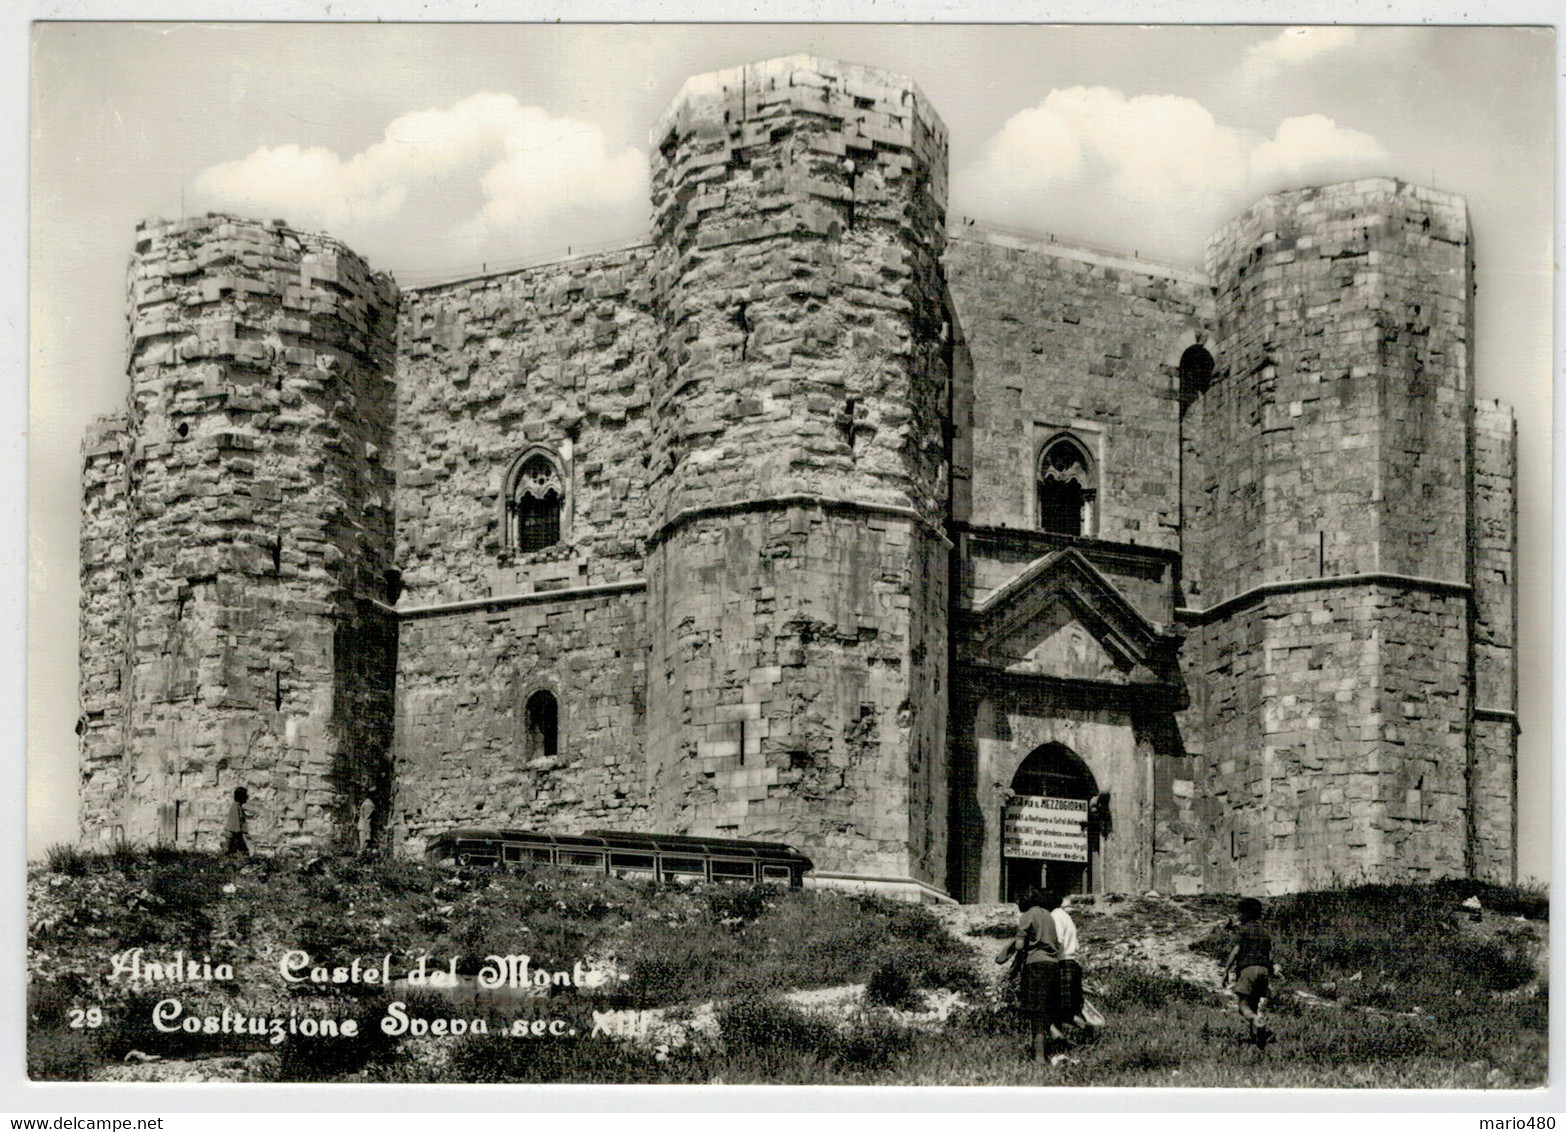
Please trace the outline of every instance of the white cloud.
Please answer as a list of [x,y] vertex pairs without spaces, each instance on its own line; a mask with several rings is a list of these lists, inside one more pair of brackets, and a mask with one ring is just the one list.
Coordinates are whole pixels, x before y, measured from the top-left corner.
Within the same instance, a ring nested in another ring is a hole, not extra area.
[[505,94],[479,93],[448,108],[414,112],[397,117],[385,129],[383,139],[346,159],[325,148],[263,147],[240,160],[208,168],[198,176],[195,188],[221,206],[285,216],[296,223],[323,225],[346,236],[395,220],[417,193],[440,191],[450,201],[464,183],[483,195],[483,203],[477,215],[453,219],[452,229],[472,234],[544,229],[559,211],[625,206],[646,198],[645,156],[634,147],[613,148],[597,125],[551,115]]
[[1267,181],[1278,177],[1328,170],[1350,163],[1380,159],[1386,156],[1385,150],[1374,137],[1359,131],[1340,127],[1331,119],[1318,113],[1287,119],[1280,123],[1273,138],[1257,146],[1250,154],[1251,175],[1258,181]]
[[1014,115],[991,142],[982,161],[984,179],[1011,192],[1043,187],[1058,181],[1107,172],[1116,190],[1147,202],[1157,202],[1183,193],[1229,187],[1243,180],[1246,169],[1245,151],[1239,133],[1218,124],[1199,102],[1178,96],[1141,96],[1129,99],[1122,93],[1102,86],[1052,91],[1040,105]]
[[1325,25],[1288,27],[1271,39],[1247,49],[1241,65],[1244,78],[1256,81],[1272,77],[1287,67],[1303,64],[1319,56],[1349,48],[1356,40],[1355,28]]
[[1042,225],[1089,241],[1189,259],[1200,253],[1199,245],[1178,243],[1177,229],[1200,234],[1259,195],[1287,187],[1368,175],[1387,154],[1376,139],[1316,113],[1282,120],[1270,136],[1221,124],[1199,101],[1167,95],[1129,97],[1111,88],[1076,88],[1052,91],[1040,104],[1016,113],[987,144],[980,159],[953,177],[952,209],[955,214],[1038,232]]
[[485,173],[481,182],[486,201],[480,220],[490,230],[528,224],[562,206],[611,207],[636,201],[645,210],[647,186],[646,157],[639,149],[627,148],[611,154],[598,127],[566,119],[554,119],[533,108],[527,108],[527,129],[510,131],[505,137],[503,158]]

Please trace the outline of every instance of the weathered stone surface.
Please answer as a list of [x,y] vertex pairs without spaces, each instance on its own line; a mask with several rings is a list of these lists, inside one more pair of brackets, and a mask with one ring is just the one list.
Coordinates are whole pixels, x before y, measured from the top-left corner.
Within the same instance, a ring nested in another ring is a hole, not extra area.
[[286,228],[215,215],[142,227],[131,268],[130,391],[127,413],[89,437],[83,535],[83,828],[88,840],[170,841],[185,847],[219,848],[228,801],[236,785],[250,789],[254,840],[275,846],[333,843],[360,797],[390,800],[389,749],[396,628],[382,602],[392,557],[391,468],[379,457],[392,451],[395,287],[335,241]]
[[[130,390],[125,413],[99,422],[83,443],[81,759],[84,838],[218,847],[231,789],[249,787],[259,848],[331,847],[351,836],[357,803],[371,797],[389,848],[415,852],[457,825],[711,833],[790,841],[814,857],[818,875],[914,894],[993,900],[1026,877],[1002,856],[1002,813],[1040,751],[1065,751],[1073,788],[1094,796],[1089,867],[1047,878],[1104,890],[1282,890],[1337,881],[1511,876],[1515,859],[1515,433],[1510,411],[1471,395],[1471,239],[1460,199],[1381,178],[1263,199],[1213,237],[1206,272],[968,227],[945,232],[946,130],[912,82],[874,69],[799,56],[693,78],[653,130],[650,242],[402,294],[332,239],[221,215],[143,227],[130,274]],[[1042,530],[1041,455],[1062,434],[1088,455],[1081,531]],[[555,743],[542,747],[525,705],[543,691],[559,706]],[[545,534],[520,535],[531,501],[553,499]]]

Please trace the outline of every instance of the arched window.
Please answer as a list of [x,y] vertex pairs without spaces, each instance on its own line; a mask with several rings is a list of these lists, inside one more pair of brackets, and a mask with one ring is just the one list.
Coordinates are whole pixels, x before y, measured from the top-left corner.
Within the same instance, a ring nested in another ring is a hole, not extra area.
[[1048,442],[1040,453],[1037,472],[1038,525],[1040,529],[1053,533],[1077,536],[1092,533],[1096,490],[1091,458],[1085,448],[1071,436],[1061,435]]
[[1090,800],[1097,792],[1096,783],[1093,775],[1083,760],[1063,744],[1049,743],[1036,749],[1021,763],[1013,777],[1011,789],[1014,794],[1039,796],[1063,799]]
[[505,496],[505,542],[508,547],[519,552],[541,550],[559,543],[562,536],[562,518],[565,500],[565,485],[558,463],[545,452],[538,450],[524,455],[513,468],[509,476]]
[[558,704],[555,696],[547,690],[538,690],[528,697],[525,708],[525,755],[528,759],[545,758],[554,758],[558,750]]
[[1214,369],[1214,358],[1202,345],[1193,345],[1185,350],[1180,360],[1179,373],[1179,397],[1182,414],[1209,387]]

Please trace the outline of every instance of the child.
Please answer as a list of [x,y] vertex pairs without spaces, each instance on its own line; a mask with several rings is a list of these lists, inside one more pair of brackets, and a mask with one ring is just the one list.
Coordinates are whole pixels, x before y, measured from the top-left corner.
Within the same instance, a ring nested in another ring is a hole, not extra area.
[[1271,1035],[1270,1029],[1262,1022],[1261,1012],[1269,990],[1270,977],[1273,970],[1270,935],[1261,922],[1263,910],[1259,900],[1248,897],[1240,901],[1238,907],[1240,921],[1235,945],[1230,952],[1223,969],[1223,984],[1228,985],[1231,970],[1236,974],[1234,990],[1242,1017],[1246,1019],[1250,1029],[1250,1039],[1263,1050]]
[[357,821],[358,851],[361,856],[369,853],[371,849],[373,814],[375,809],[373,801],[366,797],[360,804]]
[[1078,936],[1074,922],[1062,905],[1063,900],[1059,893],[1051,891],[1042,896],[1043,907],[1049,911],[1055,926],[1061,950],[1061,959],[1059,971],[1059,1016],[1088,1032],[1095,1029],[1086,1019],[1083,1012],[1082,969],[1076,957]]
[[247,828],[247,815],[243,805],[248,799],[248,790],[242,786],[236,788],[233,793],[233,801],[228,811],[225,827],[227,838],[225,853],[231,855],[249,855],[249,849],[246,838]]
[[1060,946],[1053,919],[1043,904],[1043,896],[1031,889],[1018,900],[1019,919],[1017,935],[996,958],[997,964],[1004,964],[1016,958],[1020,964],[1019,1006],[1030,1024],[1030,1040],[1025,1056],[1031,1059],[1042,1059],[1046,1053],[1046,1038],[1059,1042],[1064,1036],[1057,1025],[1058,977]]

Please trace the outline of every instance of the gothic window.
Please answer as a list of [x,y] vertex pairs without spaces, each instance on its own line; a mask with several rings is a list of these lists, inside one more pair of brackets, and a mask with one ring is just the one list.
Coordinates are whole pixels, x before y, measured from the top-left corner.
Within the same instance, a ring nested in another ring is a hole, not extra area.
[[558,704],[554,695],[546,690],[538,690],[528,697],[525,708],[525,754],[528,759],[545,758],[555,758],[558,748]]
[[565,487],[559,464],[549,455],[540,450],[525,455],[514,467],[509,477],[505,497],[505,542],[508,547],[520,553],[544,549],[561,542],[565,497]]
[[1091,458],[1085,448],[1071,436],[1061,435],[1048,442],[1041,451],[1037,471],[1038,527],[1052,533],[1078,536],[1092,533],[1096,489]]

